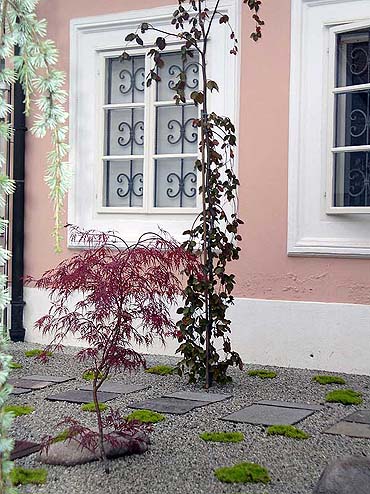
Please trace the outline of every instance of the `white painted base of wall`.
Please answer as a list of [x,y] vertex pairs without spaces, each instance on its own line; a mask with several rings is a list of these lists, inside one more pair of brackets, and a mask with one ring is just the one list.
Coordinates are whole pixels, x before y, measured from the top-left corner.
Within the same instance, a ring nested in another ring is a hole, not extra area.
[[[233,327],[232,342],[234,349],[239,352],[244,362],[278,366],[314,369],[370,375],[370,307],[366,305],[310,302],[262,300],[238,298],[230,312]],[[31,288],[25,288],[25,313],[26,342],[47,343],[48,339],[33,328],[33,323],[48,310],[48,300],[47,293]],[[142,349],[143,353],[175,355],[177,341],[169,341],[165,348],[159,342],[148,349]],[[65,341],[66,345],[82,346],[80,341],[71,338]]]

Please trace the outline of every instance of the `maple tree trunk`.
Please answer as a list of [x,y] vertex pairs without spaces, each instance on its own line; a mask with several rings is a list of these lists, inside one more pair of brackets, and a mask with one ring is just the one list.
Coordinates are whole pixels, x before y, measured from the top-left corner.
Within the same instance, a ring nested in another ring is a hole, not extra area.
[[98,377],[96,374],[93,381],[93,400],[95,405],[95,409],[97,418],[99,435],[99,442],[100,456],[101,460],[104,464],[105,471],[108,475],[110,472],[108,461],[105,453],[104,446],[104,431],[102,421],[101,412],[99,406],[97,381]]

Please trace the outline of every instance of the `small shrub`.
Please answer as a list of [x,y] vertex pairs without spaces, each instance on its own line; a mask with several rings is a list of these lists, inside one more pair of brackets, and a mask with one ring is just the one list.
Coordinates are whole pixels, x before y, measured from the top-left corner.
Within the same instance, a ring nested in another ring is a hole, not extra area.
[[175,368],[170,366],[164,365],[158,365],[149,368],[144,371],[151,374],[161,375],[162,376],[174,374]]
[[[83,373],[82,378],[87,381],[91,381],[94,380],[95,376],[95,374],[94,370],[88,370]],[[105,375],[101,372],[99,372],[98,375],[98,379],[102,379],[104,376]]]
[[23,365],[19,363],[15,362],[11,362],[10,364],[10,368],[13,369],[22,369],[23,367]]
[[10,474],[10,480],[14,486],[31,484],[35,484],[39,485],[41,484],[45,484],[47,479],[47,471],[44,469],[28,469],[21,467],[14,467]]
[[329,375],[316,375],[313,377],[313,381],[317,382],[322,385],[333,384],[337,384],[342,385],[346,384],[345,380],[342,377]]
[[199,435],[199,437],[203,440],[209,442],[235,443],[240,442],[244,440],[244,434],[240,432],[205,432]]
[[34,407],[27,405],[22,406],[20,405],[9,405],[5,406],[5,412],[10,412],[12,413],[17,417],[30,414],[35,411]]
[[329,392],[326,396],[326,402],[339,403],[346,405],[360,405],[363,401],[361,392],[358,392],[351,389],[347,389],[345,390],[336,390]]
[[241,463],[235,465],[231,467],[224,467],[216,469],[214,473],[217,479],[222,482],[229,483],[269,483],[271,479],[270,478],[268,471],[266,468],[254,463]]
[[34,357],[44,355],[48,357],[54,356],[52,355],[54,354],[50,351],[46,351],[38,349],[33,349],[31,350],[25,351],[24,354],[27,357]]
[[248,371],[248,375],[252,377],[256,377],[255,376],[262,378],[260,379],[271,379],[276,377],[277,375],[277,373],[273,371],[270,371],[266,369],[255,369],[257,370],[252,370]]
[[[81,407],[81,410],[87,412],[96,412],[96,407],[94,402],[90,402],[92,403],[83,404]],[[109,408],[108,405],[107,405],[103,403],[99,403],[99,409],[101,412],[106,410]]]
[[267,428],[267,434],[270,435],[281,435],[289,438],[300,439],[305,440],[303,439],[308,439],[310,436],[306,432],[302,431],[302,430],[290,425],[274,425]]
[[139,421],[143,423],[157,423],[165,420],[165,416],[159,413],[153,411],[147,410],[136,410],[127,416],[127,420],[130,421]]

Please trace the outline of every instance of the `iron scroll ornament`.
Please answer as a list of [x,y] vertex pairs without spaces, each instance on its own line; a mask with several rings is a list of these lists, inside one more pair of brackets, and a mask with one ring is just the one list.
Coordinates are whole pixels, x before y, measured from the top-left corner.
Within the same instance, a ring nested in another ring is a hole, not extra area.
[[167,126],[170,131],[175,130],[175,127],[178,126],[179,134],[178,138],[173,134],[168,134],[167,140],[170,144],[174,145],[184,140],[190,143],[194,143],[197,141],[198,135],[196,131],[193,132],[190,137],[187,134],[187,129],[190,123],[194,122],[194,118],[190,118],[183,123],[175,119],[172,119],[168,122]]
[[179,189],[175,190],[171,187],[168,188],[166,192],[167,196],[172,199],[176,198],[180,195],[183,195],[189,198],[195,197],[196,193],[196,187],[190,187],[188,192],[186,189],[188,183],[192,184],[196,184],[197,180],[196,174],[193,172],[189,172],[182,177],[174,172],[171,172],[167,177],[167,182],[172,185],[176,179],[178,182],[178,188]]
[[143,197],[143,173],[137,173],[132,176],[131,177],[124,173],[120,173],[117,177],[117,182],[121,184],[126,184],[126,187],[124,189],[123,187],[117,188],[117,195],[122,198],[127,197],[130,193],[137,197]]
[[126,69],[121,70],[119,74],[119,78],[123,81],[128,80],[128,84],[127,85],[123,82],[119,87],[120,92],[125,95],[131,91],[136,90],[140,92],[143,92],[145,88],[145,67],[141,67],[134,71],[133,73]]
[[[171,65],[168,70],[169,75],[175,77],[169,80],[168,84],[168,88],[175,91],[175,87],[178,81],[178,76],[182,73],[186,75],[186,81],[185,86],[189,89],[197,89],[199,82],[197,75],[199,72],[199,66],[195,63],[191,63],[186,66],[182,68],[176,64]],[[192,70],[193,78],[190,83],[189,79],[189,74]]]
[[118,144],[123,147],[127,146],[131,143],[135,143],[139,146],[142,146],[144,142],[144,121],[139,121],[132,125],[125,121],[122,121],[118,126],[118,131],[124,134],[117,139]]

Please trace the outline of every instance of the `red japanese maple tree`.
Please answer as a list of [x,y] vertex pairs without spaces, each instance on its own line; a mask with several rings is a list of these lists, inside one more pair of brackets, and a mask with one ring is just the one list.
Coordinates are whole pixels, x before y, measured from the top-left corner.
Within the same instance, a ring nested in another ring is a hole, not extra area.
[[101,458],[105,460],[103,425],[97,392],[109,375],[120,370],[134,370],[145,365],[145,359],[132,346],[150,346],[156,336],[164,343],[166,337],[175,335],[176,327],[170,316],[169,309],[182,292],[181,274],[184,270],[198,272],[199,268],[197,257],[187,251],[164,232],[160,234],[145,234],[133,245],[128,245],[113,232],[84,231],[70,225],[72,238],[90,247],[65,260],[55,268],[44,273],[39,280],[29,277],[26,281],[35,287],[49,291],[51,304],[49,311],[34,324],[45,334],[53,334],[53,339],[41,357],[46,358],[46,351],[61,348],[63,341],[67,336],[72,335],[87,343],[88,347],[78,351],[77,358],[81,361],[86,362],[93,373],[92,387],[99,431],[99,449]]

